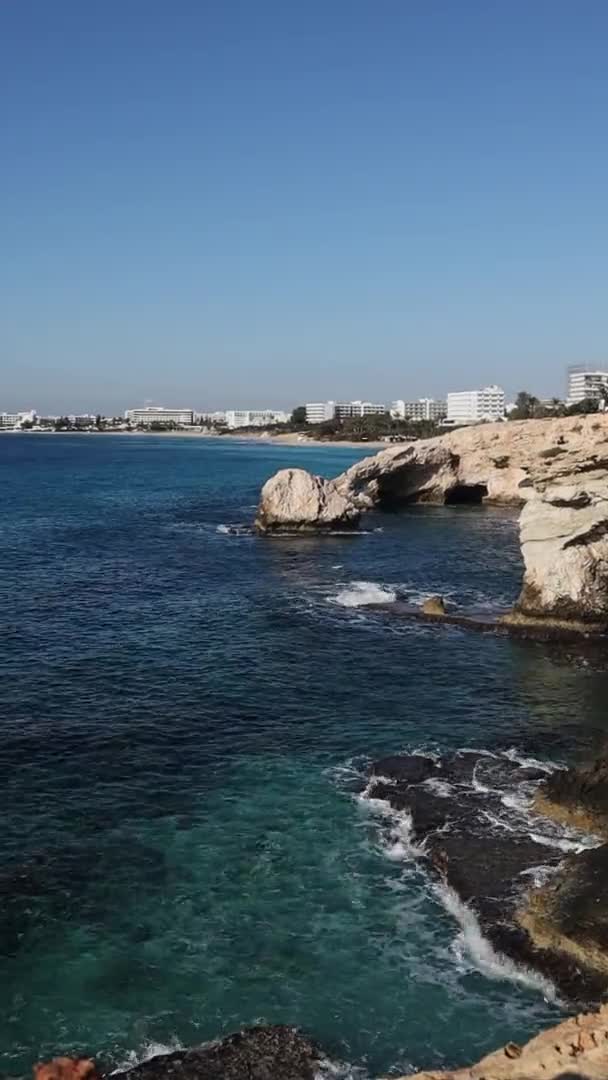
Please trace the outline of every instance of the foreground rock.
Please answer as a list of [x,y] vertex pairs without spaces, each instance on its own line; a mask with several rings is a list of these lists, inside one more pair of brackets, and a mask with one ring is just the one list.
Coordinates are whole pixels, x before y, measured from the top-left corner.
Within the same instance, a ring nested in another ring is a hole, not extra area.
[[291,1080],[314,1080],[320,1060],[320,1052],[312,1042],[294,1028],[285,1026],[263,1026],[246,1029],[221,1040],[202,1047],[155,1057],[127,1071],[111,1073],[113,1080],[204,1080]]
[[523,1047],[510,1043],[487,1056],[474,1066],[447,1072],[425,1072],[412,1074],[399,1080],[605,1080],[608,1076],[608,1005],[596,1012],[577,1016],[539,1034]]
[[[594,842],[540,817],[533,809],[533,799],[548,774],[518,763],[505,755],[490,755],[480,752],[461,752],[436,760],[412,754],[384,759],[374,765],[367,793],[370,799],[383,800],[398,814],[407,813],[411,856],[421,861],[438,884],[440,900],[461,923],[472,944],[479,943],[481,933],[498,954],[551,980],[539,985],[548,994],[552,983],[561,995],[577,1001],[597,1002],[608,989],[608,846],[586,851],[585,844]],[[382,819],[390,841],[395,825]],[[577,852],[563,862],[565,849]],[[403,843],[403,821],[397,834]]]
[[263,487],[255,524],[258,531],[262,533],[351,530],[357,527],[361,512],[348,499],[338,491],[334,483],[300,469],[285,469],[271,477]]
[[[608,1075],[608,1005],[597,1012],[570,1018],[538,1035],[521,1047],[512,1042],[483,1058],[478,1064],[453,1071],[421,1072],[404,1077],[399,1080],[605,1080]],[[263,1045],[267,1035],[281,1041],[291,1031],[299,1064],[285,1059],[283,1051],[257,1061],[241,1056],[238,1060],[230,1055],[239,1036],[233,1036],[212,1047],[159,1056],[125,1073],[112,1074],[121,1078],[144,1074],[158,1080],[179,1080],[182,1076],[192,1080],[272,1080],[313,1080],[319,1059],[312,1045],[302,1036],[288,1028],[254,1028],[240,1034],[241,1041],[260,1039]],[[59,1058],[34,1069],[34,1080],[99,1080],[93,1061]],[[223,1055],[223,1048],[229,1044],[233,1047]]]

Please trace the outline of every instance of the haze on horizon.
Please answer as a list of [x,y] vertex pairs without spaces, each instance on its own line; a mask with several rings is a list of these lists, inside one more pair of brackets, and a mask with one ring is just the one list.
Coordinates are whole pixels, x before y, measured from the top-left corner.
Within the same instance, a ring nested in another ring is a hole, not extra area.
[[75,0],[30,0],[0,7],[0,79],[3,120],[0,409],[115,412],[145,402],[201,407],[289,407],[307,399],[415,397],[497,381],[512,395],[522,387],[544,396],[563,393],[567,363],[608,361],[606,306],[608,219],[605,211],[608,158],[606,139],[608,6],[600,0],[497,4],[473,0],[310,0],[308,4],[231,0],[108,0],[95,6]]

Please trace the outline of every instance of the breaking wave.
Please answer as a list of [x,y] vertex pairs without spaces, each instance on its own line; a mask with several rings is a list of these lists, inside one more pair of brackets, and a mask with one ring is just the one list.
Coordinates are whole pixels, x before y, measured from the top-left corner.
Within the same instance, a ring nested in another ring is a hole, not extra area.
[[356,607],[380,604],[389,604],[396,601],[397,595],[393,589],[373,582],[357,581],[342,589],[332,601],[344,607]]
[[553,1002],[558,1000],[557,991],[551,980],[524,965],[518,964],[495,949],[483,933],[476,916],[472,909],[462,902],[455,891],[445,884],[433,886],[435,893],[442,905],[459,924],[461,929],[452,944],[452,951],[459,966],[462,970],[472,965],[486,977],[495,980],[508,980],[512,982],[540,992],[546,1000]]

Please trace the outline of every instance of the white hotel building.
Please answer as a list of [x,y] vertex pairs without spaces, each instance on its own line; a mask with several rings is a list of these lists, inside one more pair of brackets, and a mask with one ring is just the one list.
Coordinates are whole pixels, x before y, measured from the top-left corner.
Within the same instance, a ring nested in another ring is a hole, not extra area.
[[505,394],[503,389],[495,384],[477,390],[447,393],[447,423],[454,426],[490,421],[496,421],[504,419],[505,413]]
[[148,426],[154,423],[168,424],[174,423],[180,426],[191,426],[194,422],[194,411],[190,409],[180,409],[160,407],[143,407],[125,410],[125,419],[136,425]]
[[608,369],[595,369],[581,365],[574,365],[568,368],[568,390],[567,405],[579,404],[585,400],[602,401],[602,391],[608,391]]
[[225,420],[226,426],[230,429],[235,429],[243,427],[265,427],[280,424],[288,423],[291,414],[281,410],[263,409],[259,410],[225,410]]
[[349,402],[337,402],[333,401],[306,403],[306,422],[310,424],[316,424],[335,419],[341,419],[374,415],[383,415],[387,410],[385,404],[378,404],[367,401],[356,400]]
[[391,406],[391,416],[395,419],[410,420],[415,422],[426,421],[437,421],[445,418],[447,411],[447,406],[445,401],[426,398],[416,400],[406,401],[399,399],[393,402]]

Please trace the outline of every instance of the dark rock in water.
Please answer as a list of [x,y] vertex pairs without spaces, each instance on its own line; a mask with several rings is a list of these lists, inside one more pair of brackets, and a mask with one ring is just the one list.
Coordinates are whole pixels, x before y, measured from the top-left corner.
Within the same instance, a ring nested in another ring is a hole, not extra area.
[[262,1026],[249,1028],[216,1042],[197,1048],[158,1056],[124,1072],[112,1074],[113,1080],[174,1080],[314,1080],[315,1072],[321,1056],[316,1046],[296,1029],[288,1026]]
[[433,775],[436,770],[436,765],[434,760],[430,758],[412,754],[413,755],[397,755],[384,757],[372,765],[372,774],[377,775],[405,783],[419,783]]
[[[608,883],[608,846],[581,854],[567,860],[568,871],[559,869],[563,854],[559,845],[564,834],[548,821],[530,817],[527,807],[537,783],[548,775],[543,770],[520,764],[505,756],[462,751],[435,762],[412,754],[384,759],[373,765],[368,797],[385,800],[397,812],[407,811],[411,818],[412,854],[422,859],[428,870],[455,894],[477,918],[481,931],[498,952],[549,977],[561,993],[575,1000],[596,1001],[608,988],[608,899],[605,906],[601,898]],[[531,910],[531,899],[551,889],[554,881],[559,892],[544,903],[545,923],[526,916]],[[575,937],[579,947],[565,948],[563,940],[568,935]],[[593,945],[586,953],[581,943],[585,935],[593,937]],[[549,874],[549,884],[540,889],[534,883],[540,870],[540,881]],[[551,933],[547,928],[551,909]]]

